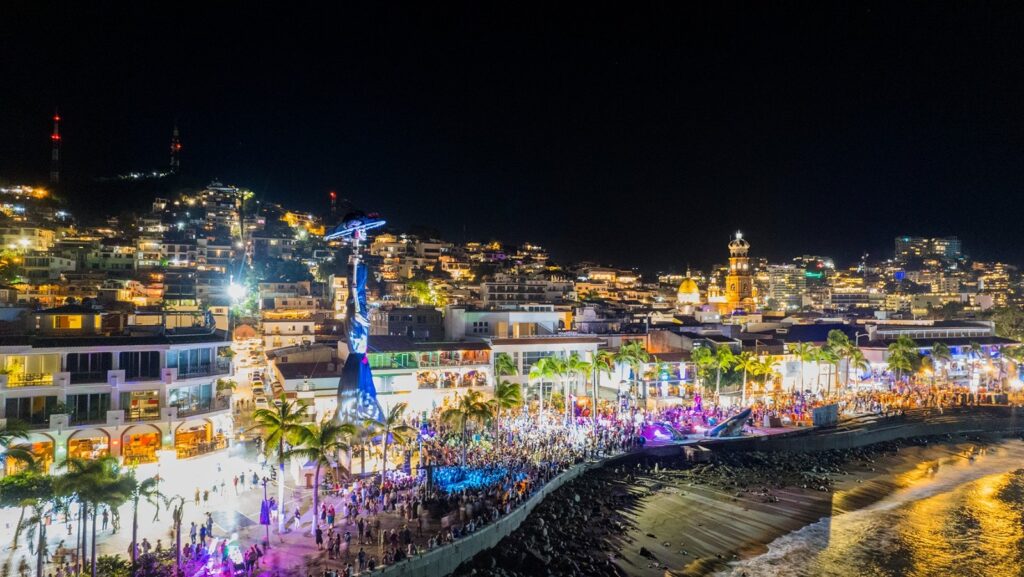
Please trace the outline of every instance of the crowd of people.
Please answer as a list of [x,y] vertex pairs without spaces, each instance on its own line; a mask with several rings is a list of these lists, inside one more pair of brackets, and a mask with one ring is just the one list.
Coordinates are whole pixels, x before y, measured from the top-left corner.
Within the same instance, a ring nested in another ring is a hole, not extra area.
[[[507,515],[558,474],[583,460],[629,449],[637,443],[638,428],[630,421],[613,421],[597,429],[563,426],[560,419],[552,417],[539,424],[536,418],[523,415],[501,419],[467,447],[461,447],[460,436],[435,417],[423,422],[413,421],[422,431],[421,465],[415,473],[405,470],[391,471],[383,481],[378,477],[329,486],[316,521],[313,538],[318,550],[326,551],[326,575],[353,575],[401,561],[409,557],[452,543]],[[390,515],[391,528],[382,527],[381,519]]]
[[[682,434],[700,434],[740,412],[742,406],[709,404],[698,398],[688,405],[648,411],[635,407],[602,407],[595,424],[587,413],[578,412],[568,418],[554,411],[542,418],[524,411],[504,416],[485,427],[477,427],[464,443],[461,431],[445,423],[439,409],[426,418],[411,417],[407,423],[419,430],[419,461],[388,472],[387,476],[325,480],[319,510],[310,512],[307,499],[285,504],[269,503],[270,521],[285,509],[291,511],[289,529],[293,535],[307,535],[323,565],[322,574],[347,576],[373,571],[461,539],[509,514],[558,474],[583,461],[629,450],[645,442],[645,430],[654,423],[669,424]],[[884,414],[920,407],[938,407],[982,402],[968,391],[908,386],[889,390],[844,391],[841,395],[791,393],[750,403],[750,425],[759,427],[773,417],[785,424],[811,424],[813,409],[836,402],[841,413]],[[213,519],[208,510],[198,521],[186,521],[187,537],[182,546],[183,577],[263,575],[267,543],[252,535],[247,546],[231,536],[215,535]],[[211,500],[262,488],[262,475],[272,470],[249,470],[226,473],[210,487],[196,487],[190,496],[197,509],[208,509]],[[164,541],[142,538],[135,554],[139,555],[165,550]],[[71,577],[74,573],[61,567],[57,577]]]

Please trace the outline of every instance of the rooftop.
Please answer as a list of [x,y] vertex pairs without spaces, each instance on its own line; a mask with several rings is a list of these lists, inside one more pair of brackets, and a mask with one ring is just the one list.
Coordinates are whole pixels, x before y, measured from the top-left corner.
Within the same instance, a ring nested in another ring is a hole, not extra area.
[[[983,336],[981,337],[931,337],[923,339],[914,339],[915,343],[922,348],[929,348],[936,343],[941,343],[951,347],[968,346],[974,343],[981,345],[989,345],[1008,346],[1020,344],[1016,341],[1008,338],[993,336]],[[897,342],[893,340],[872,340],[864,343],[861,348],[868,348],[883,349],[887,348],[889,344]]]
[[141,335],[137,336],[127,335],[95,335],[64,337],[27,335],[18,335],[0,336],[0,346],[30,346],[34,348],[50,348],[106,346],[155,345],[174,345],[225,342],[229,340],[226,331],[216,330],[198,333],[170,334],[172,333]]

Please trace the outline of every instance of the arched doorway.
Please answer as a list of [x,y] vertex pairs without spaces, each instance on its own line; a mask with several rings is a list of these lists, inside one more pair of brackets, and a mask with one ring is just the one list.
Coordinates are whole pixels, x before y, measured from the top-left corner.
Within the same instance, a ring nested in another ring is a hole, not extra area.
[[133,426],[126,430],[121,436],[122,452],[125,465],[133,465],[157,462],[158,458],[157,452],[162,447],[162,433],[156,425],[147,424]]
[[213,424],[208,420],[185,421],[175,429],[174,443],[178,458],[187,458],[203,454],[226,447],[226,440],[221,432],[214,434]]
[[[55,448],[55,442],[53,438],[44,433],[36,433],[30,435],[27,441],[16,441],[13,445],[18,446],[22,445],[31,452],[34,460],[40,471],[44,473],[49,473],[54,462]],[[6,475],[12,475],[22,471],[28,468],[28,464],[16,459],[6,459],[4,471]]]
[[110,455],[110,435],[105,431],[101,429],[85,429],[74,432],[69,438],[67,449],[68,458],[75,459],[91,460]]

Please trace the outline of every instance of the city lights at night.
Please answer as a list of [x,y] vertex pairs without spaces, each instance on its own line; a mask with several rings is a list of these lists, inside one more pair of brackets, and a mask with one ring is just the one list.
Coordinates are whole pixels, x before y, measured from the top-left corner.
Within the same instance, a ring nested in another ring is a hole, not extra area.
[[33,2],[9,6],[0,20],[0,77],[7,80],[0,112],[0,577],[803,577],[1024,576],[1024,253],[1020,246],[1024,79],[1024,8],[1013,4],[866,2],[614,5],[322,5],[303,7],[217,3],[178,10]]

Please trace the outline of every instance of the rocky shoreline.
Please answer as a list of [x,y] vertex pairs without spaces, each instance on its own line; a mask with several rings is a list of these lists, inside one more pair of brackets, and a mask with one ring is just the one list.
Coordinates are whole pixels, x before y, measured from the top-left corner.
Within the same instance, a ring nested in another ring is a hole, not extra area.
[[477,576],[530,577],[547,576],[706,575],[724,567],[730,561],[760,551],[769,540],[829,515],[862,507],[881,498],[897,487],[896,474],[908,472],[931,459],[948,458],[990,443],[992,438],[946,435],[886,442],[862,448],[811,453],[716,452],[711,463],[695,464],[678,457],[655,458],[638,455],[587,473],[548,496],[515,532],[494,547],[459,567],[454,574],[459,577]]

